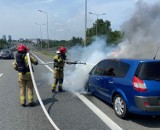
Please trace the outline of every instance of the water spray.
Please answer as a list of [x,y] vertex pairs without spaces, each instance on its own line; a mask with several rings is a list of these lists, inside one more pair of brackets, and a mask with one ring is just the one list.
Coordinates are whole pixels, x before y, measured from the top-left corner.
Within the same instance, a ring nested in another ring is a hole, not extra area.
[[[86,63],[74,61],[65,61],[66,64],[81,64],[86,65]],[[45,65],[50,64],[54,64],[54,62],[47,62],[45,63],[39,63],[39,65]]]
[[55,62],[48,62],[44,63],[38,63],[38,65],[44,65],[53,64]]

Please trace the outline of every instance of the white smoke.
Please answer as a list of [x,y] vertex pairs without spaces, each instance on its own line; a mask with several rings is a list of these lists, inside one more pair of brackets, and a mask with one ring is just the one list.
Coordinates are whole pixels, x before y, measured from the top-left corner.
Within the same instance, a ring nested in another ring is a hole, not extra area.
[[65,68],[64,84],[63,85],[65,90],[73,92],[77,91],[80,92],[84,92],[84,87],[86,82],[88,78],[88,74],[91,70],[95,64],[96,64],[101,60],[107,58],[112,55],[112,48],[110,47],[106,47],[106,44],[105,39],[97,38],[96,38],[94,42],[90,45],[86,47],[76,46],[68,50],[68,59],[70,59],[73,61],[75,60],[79,62],[84,62],[87,64],[85,65],[81,64],[71,65],[66,65]]
[[[117,47],[107,47],[105,41],[107,39],[104,39],[96,38],[94,42],[89,46],[83,48],[79,46],[76,46],[72,48],[68,51],[68,57],[72,60],[76,60],[87,63],[87,65],[66,65],[65,70],[64,83],[63,85],[65,90],[75,92],[73,91],[83,92],[85,83],[86,82],[88,78],[88,74],[95,64],[96,64],[101,60],[105,58],[115,57],[124,58],[150,58],[152,59],[155,55],[159,45],[160,45],[160,39],[159,35],[160,31],[159,25],[160,21],[160,3],[157,3],[153,5],[149,5],[143,2],[144,1],[139,1],[136,5],[136,11],[130,19],[123,24],[121,28],[124,33],[124,37],[123,42],[119,43]],[[159,53],[158,53],[156,58],[159,58]]]
[[141,1],[139,1],[136,5],[137,8],[136,11],[131,18],[122,25],[122,31],[124,32],[125,36],[123,42],[119,44],[122,50],[120,53],[120,57],[141,58],[153,58],[156,52],[158,47],[160,44],[160,39],[159,35],[160,31],[159,25],[160,21],[160,4],[159,2],[153,5],[149,5]]

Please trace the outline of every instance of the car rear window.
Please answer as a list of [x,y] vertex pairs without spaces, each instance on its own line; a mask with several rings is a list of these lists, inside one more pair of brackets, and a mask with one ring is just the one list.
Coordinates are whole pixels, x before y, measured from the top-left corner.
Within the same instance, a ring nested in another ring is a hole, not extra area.
[[140,66],[140,67],[139,71],[137,75],[140,79],[145,80],[160,80],[160,62],[149,62],[145,63],[142,63]]

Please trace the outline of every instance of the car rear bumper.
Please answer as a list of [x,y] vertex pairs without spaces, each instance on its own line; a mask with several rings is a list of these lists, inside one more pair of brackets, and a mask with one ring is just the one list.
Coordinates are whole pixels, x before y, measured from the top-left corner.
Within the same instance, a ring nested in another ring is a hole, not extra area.
[[160,97],[154,96],[147,97],[139,96],[135,96],[135,101],[139,109],[144,110],[142,111],[155,112],[160,112]]

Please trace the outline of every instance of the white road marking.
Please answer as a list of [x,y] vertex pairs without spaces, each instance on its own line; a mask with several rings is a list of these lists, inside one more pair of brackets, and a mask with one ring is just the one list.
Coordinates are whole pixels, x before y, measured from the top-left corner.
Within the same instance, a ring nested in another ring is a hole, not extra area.
[[[45,64],[45,62],[44,62],[38,57],[33,53],[32,53],[41,63]],[[53,71],[48,65],[45,65],[52,73]]]
[[0,79],[3,75],[3,74],[2,72],[0,75]]
[[120,127],[114,122],[104,113],[97,107],[85,97],[82,95],[78,93],[76,93],[77,97],[81,99],[86,105],[87,106],[102,120],[107,126],[113,130],[124,130]]
[[[103,112],[91,102],[85,97],[83,95],[76,93],[76,95],[82,102],[86,104],[86,106],[87,106],[101,119],[110,129],[115,130],[124,130],[113,121]],[[32,53],[37,59],[43,63],[44,63],[41,59],[34,54]],[[52,73],[53,71],[48,65],[45,65]]]

